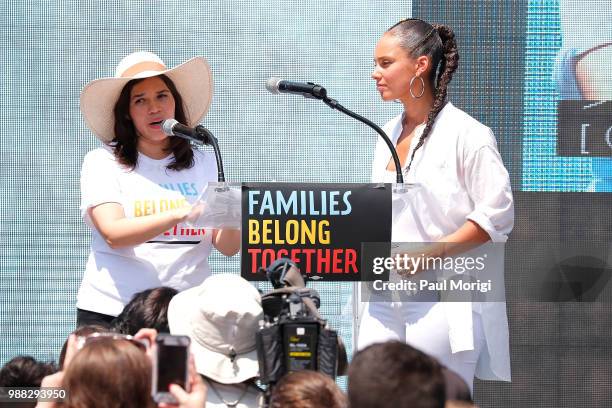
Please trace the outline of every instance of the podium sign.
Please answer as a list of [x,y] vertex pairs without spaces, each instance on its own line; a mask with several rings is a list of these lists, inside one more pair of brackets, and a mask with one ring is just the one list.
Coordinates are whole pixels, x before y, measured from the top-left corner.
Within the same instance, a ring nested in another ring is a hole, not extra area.
[[241,267],[242,276],[248,280],[266,280],[265,276],[257,273],[260,268],[265,268],[279,258],[288,258],[294,261],[303,273],[315,280],[320,279],[332,281],[356,281],[361,279],[361,260],[362,242],[391,242],[391,184],[331,184],[309,183],[245,183],[242,187],[242,234]]

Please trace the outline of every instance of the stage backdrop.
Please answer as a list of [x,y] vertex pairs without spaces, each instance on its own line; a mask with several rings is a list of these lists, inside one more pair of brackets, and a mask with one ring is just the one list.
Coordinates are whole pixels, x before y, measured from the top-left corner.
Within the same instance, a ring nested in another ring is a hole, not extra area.
[[[83,155],[101,144],[85,125],[79,110],[79,92],[92,79],[113,75],[117,64],[125,55],[141,49],[156,52],[171,67],[199,54],[211,64],[215,87],[212,107],[202,123],[219,138],[227,180],[257,182],[369,182],[369,166],[377,134],[352,119],[328,108],[321,102],[290,95],[271,95],[264,86],[271,76],[297,81],[313,81],[326,87],[331,97],[380,124],[399,112],[399,104],[382,105],[370,76],[375,43],[386,27],[411,14],[411,1],[279,1],[254,2],[232,1],[29,1],[5,2],[0,6],[3,64],[0,95],[2,178],[0,281],[0,364],[23,352],[42,359],[55,359],[68,333],[74,328],[76,295],[88,252],[90,232],[79,216],[79,176]],[[314,284],[322,299],[321,312],[351,345],[350,283]],[[239,255],[229,259],[216,253],[210,264],[214,273],[239,273]]]
[[[403,17],[418,17],[451,25],[457,33],[461,65],[449,88],[452,102],[493,129],[516,194],[516,229],[511,237],[520,249],[507,258],[507,287],[513,378],[511,384],[476,382],[475,399],[480,407],[507,407],[612,406],[612,375],[610,371],[612,323],[609,284],[592,297],[571,296],[558,303],[526,296],[523,278],[529,273],[541,274],[543,281],[549,272],[519,253],[524,244],[556,241],[579,242],[584,246],[609,245],[611,226],[612,160],[581,153],[563,157],[556,152],[559,137],[604,137],[611,115],[596,118],[587,128],[558,115],[559,101],[590,104],[591,99],[612,99],[609,48],[612,38],[612,17],[608,0],[503,0],[354,1],[335,0],[243,2],[239,1],[30,1],[4,2],[0,7],[3,70],[0,79],[0,142],[2,203],[0,213],[0,364],[21,353],[45,360],[56,359],[65,337],[74,328],[76,295],[88,252],[90,233],[79,216],[79,172],[84,153],[101,145],[85,126],[78,108],[80,90],[89,80],[112,75],[120,58],[136,50],[153,50],[171,67],[199,54],[209,59],[216,85],[212,107],[203,124],[219,138],[228,180],[239,182],[368,182],[376,133],[319,102],[296,96],[268,94],[263,84],[271,77],[318,83],[343,104],[381,125],[402,111],[399,104],[381,102],[371,77],[373,49],[381,33]],[[321,293],[322,313],[341,334],[352,352],[352,324],[351,283],[311,284]],[[215,253],[210,264],[214,273],[239,273],[239,256],[228,259]],[[589,131],[604,128],[603,136]],[[603,254],[603,270],[610,262]]]

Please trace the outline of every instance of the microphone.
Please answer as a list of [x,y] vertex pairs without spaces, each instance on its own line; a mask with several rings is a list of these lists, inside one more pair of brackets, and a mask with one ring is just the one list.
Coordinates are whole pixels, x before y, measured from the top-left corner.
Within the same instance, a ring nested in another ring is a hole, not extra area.
[[286,93],[298,94],[308,98],[321,100],[332,109],[335,109],[365,124],[373,129],[382,137],[390,151],[396,168],[396,179],[398,184],[404,184],[399,158],[396,150],[391,141],[384,131],[374,123],[368,119],[342,106],[337,100],[327,97],[326,89],[313,83],[302,83],[286,81],[272,76],[266,83],[266,89],[273,94]]
[[200,143],[211,145],[211,136],[214,137],[207,129],[200,125],[196,126],[195,128],[191,128],[178,122],[176,119],[165,119],[162,123],[162,131],[168,136],[176,136]]
[[307,98],[318,99],[325,99],[327,96],[326,90],[322,86],[311,83],[302,83],[287,81],[272,76],[266,83],[266,89],[273,94],[288,93],[301,95]]
[[204,144],[212,146],[216,158],[218,174],[218,180],[220,183],[225,181],[223,166],[220,151],[216,137],[207,129],[201,125],[197,125],[194,129],[180,123],[175,119],[164,119],[161,126],[164,133],[168,136],[175,136],[195,142],[199,144]]

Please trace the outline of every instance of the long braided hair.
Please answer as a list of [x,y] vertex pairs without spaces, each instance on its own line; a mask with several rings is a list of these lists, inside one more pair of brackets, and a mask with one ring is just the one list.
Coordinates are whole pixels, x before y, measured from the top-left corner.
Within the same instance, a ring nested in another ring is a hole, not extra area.
[[453,74],[458,66],[459,57],[454,33],[450,27],[440,24],[431,24],[419,19],[406,19],[397,23],[386,31],[399,39],[400,45],[408,54],[412,58],[417,58],[424,55],[430,57],[432,66],[429,82],[434,90],[434,103],[428,114],[425,128],[411,156],[406,170],[406,174],[410,169],[416,152],[424,143],[425,139],[429,136],[437,116],[447,102],[447,87],[451,80]]

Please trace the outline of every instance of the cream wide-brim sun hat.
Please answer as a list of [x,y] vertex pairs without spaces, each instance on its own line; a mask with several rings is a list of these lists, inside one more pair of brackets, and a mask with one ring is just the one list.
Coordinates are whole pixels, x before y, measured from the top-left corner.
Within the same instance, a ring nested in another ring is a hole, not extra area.
[[126,56],[117,66],[114,77],[103,78],[91,81],[83,88],[80,98],[80,107],[87,125],[99,139],[106,143],[110,142],[115,138],[114,131],[114,118],[113,109],[125,85],[132,79],[152,77],[163,74],[170,78],[175,85],[183,100],[183,104],[187,121],[186,125],[193,127],[198,124],[207,112],[211,104],[213,91],[212,73],[207,61],[202,57],[195,57],[171,69],[167,68],[165,64],[156,54],[144,51],[139,51]]

